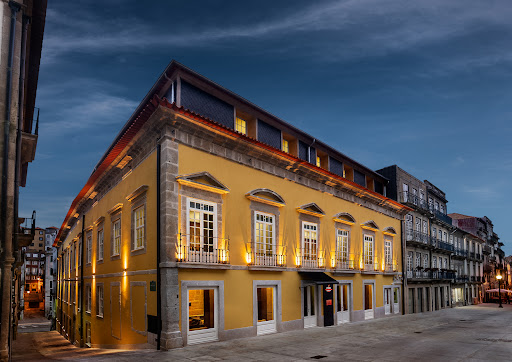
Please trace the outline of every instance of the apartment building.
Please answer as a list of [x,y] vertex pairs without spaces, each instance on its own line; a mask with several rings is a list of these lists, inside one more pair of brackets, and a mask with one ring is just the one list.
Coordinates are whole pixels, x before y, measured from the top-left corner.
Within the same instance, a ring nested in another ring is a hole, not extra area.
[[404,252],[405,278],[405,290],[404,297],[405,313],[417,313],[442,309],[451,306],[451,282],[455,275],[451,260],[451,256],[454,249],[449,237],[455,229],[452,225],[451,220],[446,214],[446,198],[444,192],[427,180],[422,181],[397,166],[393,165],[376,171],[390,180],[387,189],[388,197],[412,208],[405,216],[403,233],[404,243],[403,248]]
[[48,319],[54,317],[54,311],[56,291],[57,259],[57,250],[53,246],[59,229],[55,227],[49,227],[45,229],[45,261],[44,284],[44,297],[45,315]]
[[495,275],[501,275],[505,278],[507,271],[507,266],[505,260],[505,254],[501,248],[504,244],[499,241],[499,237],[494,231],[494,226],[491,220],[487,216],[481,217],[470,216],[458,213],[449,214],[453,221],[453,224],[478,240],[481,250],[478,261],[482,266],[482,282],[478,294],[479,298],[486,300],[485,290],[498,288],[498,281]]
[[31,309],[35,309],[39,310],[44,308],[44,288],[45,254],[45,229],[36,227],[34,236],[32,241],[28,246],[24,248],[24,285],[23,302],[24,310]]
[[410,208],[385,196],[388,179],[197,73],[173,61],[160,77],[101,159],[84,187],[74,200],[56,238],[58,254],[57,329],[76,345],[134,348],[149,345],[168,349],[198,343],[259,335],[318,326],[328,326],[401,313],[401,221]]
[[0,202],[0,361],[9,360],[11,342],[15,333],[18,316],[21,311],[20,299],[23,294],[20,290],[21,286],[22,247],[31,240],[20,226],[25,220],[18,215],[19,187],[25,187],[29,163],[34,160],[38,136],[37,121],[34,128],[34,112],[47,2],[46,0],[0,1],[0,18],[2,26],[0,33],[0,112],[1,116],[0,129],[0,169],[1,179]]

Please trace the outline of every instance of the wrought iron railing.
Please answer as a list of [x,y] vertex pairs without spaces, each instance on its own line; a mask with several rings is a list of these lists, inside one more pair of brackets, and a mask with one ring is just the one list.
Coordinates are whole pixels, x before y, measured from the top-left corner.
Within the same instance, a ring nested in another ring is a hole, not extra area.
[[335,256],[333,265],[333,269],[338,270],[352,270],[357,269],[358,264],[359,260],[359,254],[349,254],[344,252],[338,251],[336,253],[335,251]]
[[296,266],[306,269],[316,269],[320,268],[321,269],[326,268],[326,264],[325,253],[323,250],[313,249],[315,250],[300,248],[296,252]]
[[431,242],[430,237],[428,234],[418,231],[410,229],[409,228],[406,232],[406,241],[410,241],[420,243],[427,245],[431,245]]
[[437,246],[440,250],[441,249],[449,251],[453,251],[454,250],[454,246],[448,243],[441,240],[437,240]]
[[246,260],[249,265],[261,266],[278,267],[282,267],[286,266],[286,255],[285,248],[281,246],[259,245],[254,245],[253,243],[249,243],[246,245],[247,253]]
[[176,246],[176,258],[178,262],[216,264],[229,264],[229,239],[212,237],[201,237],[184,234],[180,234],[178,237],[178,243]]
[[433,212],[436,218],[444,222],[449,225],[452,225],[452,219],[447,215],[443,213],[438,210],[434,209],[434,211]]
[[404,204],[409,204],[425,210],[428,210],[428,205],[425,200],[407,191],[404,191],[400,193],[400,202]]

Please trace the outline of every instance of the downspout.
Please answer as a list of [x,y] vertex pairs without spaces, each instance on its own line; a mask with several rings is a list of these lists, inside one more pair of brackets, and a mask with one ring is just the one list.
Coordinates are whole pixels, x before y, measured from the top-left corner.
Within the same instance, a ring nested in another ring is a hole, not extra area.
[[79,245],[81,256],[80,281],[81,279],[80,290],[81,288],[80,299],[80,347],[84,347],[83,332],[83,320],[84,310],[83,303],[85,286],[84,285],[84,277],[83,273],[85,266],[84,253],[83,251],[85,243],[85,213],[82,216],[82,227],[81,242]]
[[[316,139],[317,138],[313,139],[312,143],[308,146],[308,152],[307,159],[310,164],[311,162],[310,151],[311,147],[315,144],[316,140]],[[315,166],[316,164],[316,159],[315,161]]]
[[[18,108],[18,121],[16,141],[15,179],[14,208],[13,216],[15,228],[17,226],[19,206],[19,193],[21,173],[21,146],[22,130],[24,118],[24,102],[25,80],[26,45],[28,25],[30,21],[29,17],[23,15],[22,35],[21,44],[20,72],[18,100],[19,98]],[[14,232],[14,251],[18,250],[18,233]]]
[[[2,177],[2,199],[0,207],[1,215],[0,223],[2,243],[4,246],[4,253],[2,263],[2,269],[6,268],[4,262],[12,259],[12,242],[8,242],[9,239],[7,223],[8,223],[7,210],[8,183],[9,149],[10,130],[11,126],[10,122],[12,95],[12,68],[14,57],[14,49],[17,14],[20,9],[20,5],[10,1],[11,17],[7,74],[6,91],[6,106],[4,125],[4,141]],[[8,285],[4,285],[5,276],[3,271],[0,283],[0,288],[3,292],[0,302],[0,318],[3,319],[4,313],[3,309],[4,293],[8,292],[8,302],[7,309],[9,316],[7,319],[7,347],[9,351],[9,359],[10,357],[10,343],[11,301],[12,286],[9,280]],[[0,320],[1,330],[5,330],[4,321]]]
[[402,315],[405,315],[405,299],[407,292],[406,288],[407,288],[406,270],[407,266],[405,262],[405,256],[404,249],[406,246],[404,231],[404,222],[403,218],[402,218],[400,226],[401,226],[401,239],[402,246],[401,250],[402,264],[402,299],[401,297],[402,305]]
[[161,180],[161,145],[157,143],[157,201],[156,199],[157,209],[156,211],[157,215],[157,240],[156,238],[157,246],[157,311],[157,350],[160,350],[161,346],[161,312],[161,285],[160,264],[161,256],[160,252],[161,240],[160,234],[161,230],[161,221],[160,219],[161,215],[160,211],[161,195],[160,196],[161,186],[160,184]]

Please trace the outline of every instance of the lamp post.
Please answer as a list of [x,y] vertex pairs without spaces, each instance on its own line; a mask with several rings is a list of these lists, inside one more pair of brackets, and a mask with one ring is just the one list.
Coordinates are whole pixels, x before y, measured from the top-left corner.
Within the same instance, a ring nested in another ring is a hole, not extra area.
[[502,304],[501,295],[501,282],[502,276],[497,274],[496,279],[498,279],[499,285],[499,308],[503,308]]

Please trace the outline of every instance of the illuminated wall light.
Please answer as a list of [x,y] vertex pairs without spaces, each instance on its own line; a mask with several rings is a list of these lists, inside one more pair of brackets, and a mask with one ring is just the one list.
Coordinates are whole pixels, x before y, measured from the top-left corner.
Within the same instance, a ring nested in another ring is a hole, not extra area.
[[335,259],[333,258],[331,258],[331,267],[334,268],[336,264]]
[[251,264],[252,262],[252,256],[251,252],[247,252],[246,255],[246,260],[247,264]]
[[301,266],[301,257],[302,256],[298,255],[296,257],[295,263],[296,261],[296,266],[299,267]]

